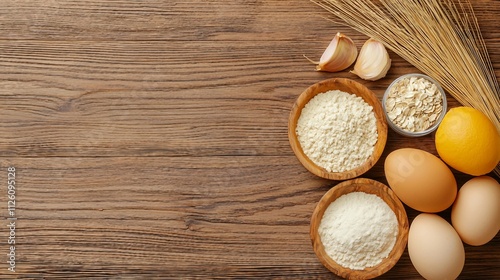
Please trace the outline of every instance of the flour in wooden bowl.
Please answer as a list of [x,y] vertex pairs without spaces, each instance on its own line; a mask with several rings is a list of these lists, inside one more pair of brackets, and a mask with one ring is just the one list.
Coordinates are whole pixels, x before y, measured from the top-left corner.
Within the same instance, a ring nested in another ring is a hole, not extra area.
[[368,267],[374,267],[380,264],[384,258],[388,257],[396,242],[398,234],[398,221],[396,215],[386,203],[381,198],[374,194],[370,194],[362,192],[354,192],[343,195],[330,204],[325,211],[318,230],[322,243],[328,256],[341,266],[355,270],[362,270]]
[[331,90],[315,96],[305,105],[297,122],[296,133],[300,144],[306,156],[317,165],[330,172],[343,172],[359,167],[372,155],[378,137],[376,119],[373,108],[360,97],[338,90]]

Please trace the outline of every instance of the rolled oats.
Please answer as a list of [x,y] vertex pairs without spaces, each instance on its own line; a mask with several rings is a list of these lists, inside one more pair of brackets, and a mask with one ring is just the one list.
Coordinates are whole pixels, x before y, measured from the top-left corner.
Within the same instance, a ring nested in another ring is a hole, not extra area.
[[435,124],[438,120],[443,108],[443,102],[441,93],[436,85],[427,79],[419,77],[406,77],[394,84],[390,89],[385,102],[385,106],[388,117],[392,123],[404,130],[412,132],[420,132],[426,130]]

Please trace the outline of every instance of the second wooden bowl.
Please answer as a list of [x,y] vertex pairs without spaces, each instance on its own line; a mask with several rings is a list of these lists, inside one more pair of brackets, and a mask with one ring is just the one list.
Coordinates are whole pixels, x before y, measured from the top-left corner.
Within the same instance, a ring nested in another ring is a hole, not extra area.
[[[363,85],[350,79],[340,78],[334,78],[319,82],[311,86],[301,93],[297,99],[290,113],[288,125],[288,136],[291,147],[296,156],[304,167],[312,173],[320,177],[333,180],[345,180],[357,177],[369,170],[379,159],[384,149],[387,139],[387,123],[381,103],[374,93]],[[340,90],[361,97],[366,102],[373,107],[373,111],[377,120],[376,122],[378,135],[378,139],[375,145],[372,155],[361,165],[354,169],[342,172],[329,172],[325,169],[317,165],[306,156],[301,146],[297,136],[296,129],[298,120],[305,105],[316,95],[330,90]]]
[[[325,193],[318,203],[314,211],[311,219],[310,232],[313,248],[320,262],[329,270],[337,275],[347,279],[371,279],[379,276],[390,270],[398,261],[405,249],[408,241],[409,223],[404,206],[391,189],[385,185],[377,181],[364,178],[358,178],[351,180],[345,181],[335,186]],[[343,267],[330,258],[326,252],[322,243],[318,230],[322,218],[328,206],[339,197],[352,192],[363,192],[379,196],[391,209],[396,215],[398,222],[398,234],[395,245],[387,258],[383,259],[381,263],[374,267],[365,268],[364,270],[354,270]]]

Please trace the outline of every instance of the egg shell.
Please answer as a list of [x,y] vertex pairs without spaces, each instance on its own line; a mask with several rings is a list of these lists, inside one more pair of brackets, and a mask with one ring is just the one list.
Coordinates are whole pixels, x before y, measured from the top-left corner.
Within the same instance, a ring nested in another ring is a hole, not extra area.
[[473,178],[465,183],[460,189],[456,200],[452,208],[451,215],[452,224],[463,241],[467,244],[477,246],[485,244],[494,238],[500,229],[500,185],[494,178],[487,176],[483,176]]
[[457,279],[463,269],[465,262],[465,255],[464,246],[458,234],[448,222],[436,214],[422,213],[417,216],[413,221],[409,229],[408,246],[408,251],[411,262],[420,275],[429,280]]
[[404,148],[393,151],[385,159],[384,170],[389,185],[399,198],[403,202],[410,207],[422,212],[434,213],[442,211],[446,209],[452,205],[457,195],[457,184],[453,174],[446,164],[434,155],[422,150],[410,148]]

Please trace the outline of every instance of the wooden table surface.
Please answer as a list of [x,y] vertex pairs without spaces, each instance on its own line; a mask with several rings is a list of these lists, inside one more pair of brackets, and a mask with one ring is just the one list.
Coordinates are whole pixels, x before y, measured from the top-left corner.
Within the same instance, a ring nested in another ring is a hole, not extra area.
[[[287,136],[288,115],[297,96],[311,84],[332,77],[347,77],[363,83],[381,97],[385,89],[397,76],[418,71],[391,51],[392,66],[386,78],[375,82],[362,81],[346,71],[339,73],[319,73],[302,55],[317,59],[337,32],[346,33],[360,48],[367,37],[348,28],[323,19],[328,14],[307,0],[265,0],[205,1],[151,0],[146,1],[106,0],[75,1],[71,0],[3,0],[0,15],[0,213],[4,221],[0,231],[0,279],[74,279],[280,278],[337,279],[316,259],[309,236],[309,224],[312,211],[321,196],[338,182],[318,178],[302,167],[290,148]],[[466,263],[460,279],[500,279],[500,234],[489,243],[479,247],[466,246]],[[500,72],[500,0],[473,1],[497,76]],[[16,272],[8,271],[7,169],[10,165],[16,168]],[[402,147],[420,148],[436,154],[432,135],[416,139],[404,138],[390,131],[386,148],[380,162],[363,176],[384,182],[383,162],[388,153]],[[421,279],[405,252],[397,265],[379,279]],[[460,185],[471,177],[455,173]],[[407,208],[410,221],[419,213]],[[458,106],[457,102],[449,96],[449,106]],[[448,210],[441,215],[449,219]]]

